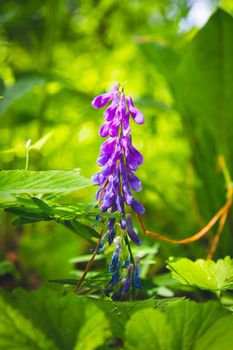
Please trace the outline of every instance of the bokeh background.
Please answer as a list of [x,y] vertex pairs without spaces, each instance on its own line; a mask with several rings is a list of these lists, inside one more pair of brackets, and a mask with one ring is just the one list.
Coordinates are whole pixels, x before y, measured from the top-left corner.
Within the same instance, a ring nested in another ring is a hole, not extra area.
[[[134,145],[143,153],[145,161],[137,173],[143,184],[143,191],[136,196],[146,207],[144,221],[147,228],[176,239],[187,237],[199,229],[209,220],[225,201],[225,183],[217,165],[218,137],[208,125],[207,120],[200,121],[198,128],[201,142],[193,142],[192,129],[195,115],[184,116],[177,102],[168,71],[164,72],[164,65],[172,71],[178,57],[183,57],[187,46],[218,6],[233,14],[233,1],[183,0],[131,0],[127,1],[109,0],[23,0],[0,0],[0,116],[1,120],[0,137],[0,169],[25,169],[25,143],[30,139],[33,144],[39,141],[37,148],[30,152],[29,170],[69,169],[80,168],[83,176],[90,177],[97,170],[96,161],[101,140],[98,135],[98,129],[102,122],[102,112],[91,107],[93,97],[107,90],[117,81],[125,83],[125,92],[134,98],[136,105],[144,113],[146,122],[143,126],[132,125]],[[0,227],[1,268],[1,284],[9,289],[18,285],[33,289],[53,278],[70,277],[74,269],[82,269],[86,264],[73,265],[71,259],[89,252],[90,246],[85,240],[54,223],[31,224],[16,228],[12,226],[12,216],[2,212]],[[205,257],[211,239],[211,235],[201,241],[185,246],[173,246],[166,243],[159,243],[148,237],[143,237],[145,247],[154,247],[153,263],[147,272],[152,275],[164,271],[164,261],[172,255],[194,258]],[[62,198],[63,203],[92,202],[96,190],[94,187]],[[215,257],[225,256],[232,251],[232,228],[228,223]],[[187,97],[192,100],[192,90]]]

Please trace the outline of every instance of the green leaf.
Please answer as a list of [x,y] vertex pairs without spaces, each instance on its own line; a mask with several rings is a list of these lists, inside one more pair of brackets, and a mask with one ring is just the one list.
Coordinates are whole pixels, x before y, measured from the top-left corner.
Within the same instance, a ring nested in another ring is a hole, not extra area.
[[69,229],[87,239],[89,239],[93,237],[99,238],[99,233],[90,227],[87,226],[83,224],[76,220],[72,220],[68,221],[67,220],[61,223]]
[[195,261],[186,258],[174,259],[170,259],[167,266],[172,272],[172,276],[183,284],[186,285],[192,286],[197,288],[211,291],[215,293],[224,290],[233,290],[233,260],[229,257],[225,257],[224,259],[220,259],[215,262],[211,260],[207,260],[199,259]]
[[70,171],[53,170],[47,171],[36,171],[14,170],[6,170],[0,171],[0,201],[4,202],[8,200],[14,200],[14,195],[18,195],[27,194],[31,195],[42,194],[71,192],[83,188],[93,185],[92,184],[91,180],[85,178],[80,175],[80,172],[77,168],[76,170]]
[[[18,288],[10,295],[2,292],[6,304],[10,307],[15,310],[16,323],[23,319],[27,319],[33,327],[32,334],[33,340],[39,334],[33,332],[33,328],[42,334],[45,339],[49,339],[51,343],[55,344],[55,349],[67,350],[80,349],[79,343],[85,345],[82,349],[92,350],[105,343],[105,341],[109,334],[109,327],[103,312],[98,309],[90,300],[76,296],[74,293],[64,296],[50,290],[42,289],[32,292],[27,292]],[[51,349],[45,345],[43,347],[39,347],[39,349],[47,350]],[[29,348],[21,348],[33,350],[37,349],[36,345]],[[21,349],[17,344],[12,348],[16,350]],[[19,345],[21,335],[18,335]],[[82,339],[84,335],[87,339]],[[8,347],[2,347],[4,350]],[[22,329],[24,325],[22,321]],[[8,325],[9,329],[12,326]]]
[[38,327],[34,326],[32,322],[25,317],[13,307],[8,303],[0,296],[0,349],[25,350],[31,350],[35,349],[48,350],[56,350],[57,348],[54,344],[52,340],[46,337],[46,336]]
[[32,197],[33,202],[40,208],[43,212],[51,217],[55,216],[54,215],[54,212],[52,208],[44,201],[36,197]]
[[157,308],[166,309],[168,305],[179,302],[184,298],[171,298],[168,300],[163,299],[159,300],[159,299],[152,298],[146,300],[134,302],[115,302],[104,300],[106,301],[95,299],[94,301],[99,308],[104,311],[109,320],[113,334],[122,340],[124,337],[124,331],[126,323],[135,312],[142,309]]
[[93,350],[105,343],[106,338],[109,338],[110,335],[108,322],[103,312],[99,312],[99,310],[97,310],[95,305],[90,305],[86,310],[85,316],[87,321],[81,329],[79,333],[77,341],[74,350],[82,350],[84,349],[89,350]]
[[180,301],[179,303],[173,304],[163,313],[162,312],[151,308],[138,311],[134,314],[126,326],[126,340],[125,349],[128,350],[181,350],[208,350],[231,349],[233,340],[233,332],[232,334],[233,321],[232,314],[224,309],[216,302],[210,302],[203,304],[199,304],[188,301]]

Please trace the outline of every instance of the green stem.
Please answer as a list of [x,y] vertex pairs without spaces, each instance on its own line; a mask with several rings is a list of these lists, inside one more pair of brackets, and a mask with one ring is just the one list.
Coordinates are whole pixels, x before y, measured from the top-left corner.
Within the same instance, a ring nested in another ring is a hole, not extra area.
[[127,245],[130,256],[130,260],[134,267],[135,267],[135,263],[131,248],[128,238],[128,236],[126,235],[124,235],[125,244]]
[[30,151],[29,146],[26,145],[26,155],[25,168],[26,172],[27,171],[29,166],[29,153]]

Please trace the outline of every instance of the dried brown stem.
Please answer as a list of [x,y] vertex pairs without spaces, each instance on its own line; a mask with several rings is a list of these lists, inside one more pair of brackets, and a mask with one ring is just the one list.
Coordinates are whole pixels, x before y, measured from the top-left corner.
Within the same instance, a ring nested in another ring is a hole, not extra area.
[[78,293],[82,284],[84,281],[86,277],[86,276],[90,270],[94,261],[96,255],[98,251],[98,250],[101,240],[104,230],[103,232],[103,228],[100,233],[100,237],[94,252],[91,257],[88,263],[87,264],[85,269],[75,288],[75,291]]

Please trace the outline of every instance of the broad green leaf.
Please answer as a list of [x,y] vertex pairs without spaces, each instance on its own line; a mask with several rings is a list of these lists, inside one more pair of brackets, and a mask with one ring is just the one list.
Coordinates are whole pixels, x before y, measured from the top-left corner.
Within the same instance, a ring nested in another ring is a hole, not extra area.
[[179,303],[173,304],[163,313],[162,312],[151,308],[138,311],[134,314],[126,326],[126,341],[125,346],[126,350],[192,350],[207,350],[232,349],[233,335],[232,331],[233,323],[233,318],[231,313],[224,309],[216,302],[210,302],[203,304],[199,304],[188,301],[180,301]]
[[95,305],[91,305],[86,309],[85,316],[87,321],[86,322],[81,329],[78,336],[74,350],[82,350],[84,349],[89,350],[93,350],[105,343],[106,338],[109,338],[110,334],[108,322],[103,312],[97,309]]
[[[19,289],[14,291],[12,295],[3,293],[4,299],[13,308],[26,319],[48,339],[56,345],[56,349],[67,350],[81,349],[78,343],[85,345],[82,349],[92,350],[105,343],[106,338],[109,336],[109,327],[103,312],[94,305],[91,300],[79,297],[73,293],[65,296],[59,295],[58,293],[45,289],[41,289],[34,292],[29,292]],[[32,350],[37,349],[36,346],[29,349]],[[44,346],[43,350],[51,349]],[[87,339],[82,339],[84,335]]]
[[81,176],[79,170],[78,170],[68,171],[55,170],[45,171],[36,171],[14,170],[6,170],[0,171],[0,203],[9,200],[13,200],[15,195],[29,194],[30,195],[42,194],[55,193],[72,192],[85,187],[92,186],[92,181]]
[[211,260],[207,260],[199,259],[195,261],[186,258],[174,259],[169,259],[167,267],[172,271],[172,276],[183,284],[186,285],[192,286],[197,288],[211,291],[215,293],[224,290],[233,290],[233,260],[229,257],[225,257],[224,259],[220,259],[215,262]]
[[13,307],[0,296],[0,349],[25,350],[31,350],[35,349],[42,350],[54,350],[58,349],[54,344],[51,339],[47,338],[45,334],[29,320],[21,314],[18,310]]
[[115,302],[103,300],[94,299],[94,301],[99,308],[105,312],[109,320],[113,334],[121,339],[125,338],[124,337],[124,332],[125,326],[128,321],[133,314],[137,311],[143,309],[153,308],[166,309],[170,304],[179,302],[184,298],[169,298],[169,300],[163,299],[159,300],[159,299],[152,298],[146,300],[134,302]]

